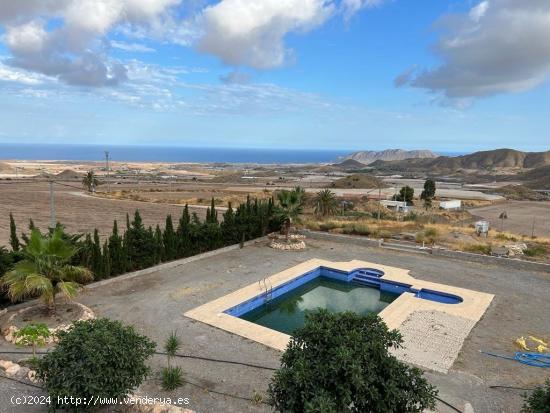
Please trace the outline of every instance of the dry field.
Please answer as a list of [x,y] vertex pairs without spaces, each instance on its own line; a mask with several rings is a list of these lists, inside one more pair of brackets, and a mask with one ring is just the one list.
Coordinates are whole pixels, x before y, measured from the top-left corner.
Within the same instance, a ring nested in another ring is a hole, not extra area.
[[[171,214],[175,217],[179,216],[182,210],[180,206],[165,204],[157,204],[127,200],[113,200],[87,196],[79,187],[79,183],[71,182],[67,184],[78,187],[73,188],[57,185],[55,192],[56,218],[72,232],[87,232],[97,228],[103,236],[111,232],[114,218],[124,227],[126,213],[132,214],[138,208],[146,225],[163,224],[167,214]],[[47,182],[28,182],[0,181],[0,245],[6,245],[9,238],[9,212],[13,213],[19,233],[26,230],[31,217],[37,226],[43,229],[47,228],[50,222],[49,193],[49,186]],[[201,216],[205,214],[205,209],[196,209],[197,213]]]
[[531,235],[533,224],[533,220],[535,220],[535,235],[538,237],[550,237],[550,202],[542,201],[508,201],[503,203],[499,203],[494,205],[471,209],[468,211],[473,214],[489,220],[493,228],[501,229],[501,220],[498,218],[502,212],[506,212],[508,218],[503,222],[504,230],[520,234]]

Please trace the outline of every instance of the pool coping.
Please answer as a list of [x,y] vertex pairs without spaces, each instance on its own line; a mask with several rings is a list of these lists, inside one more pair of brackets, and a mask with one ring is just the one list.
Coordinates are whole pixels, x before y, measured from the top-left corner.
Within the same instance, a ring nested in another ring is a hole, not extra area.
[[[494,295],[448,285],[419,280],[411,276],[410,270],[357,260],[345,262],[335,262],[319,259],[311,259],[266,278],[273,289],[320,267],[324,267],[347,272],[366,267],[382,270],[384,274],[381,278],[385,280],[409,284],[415,289],[429,289],[462,297],[463,301],[457,304],[446,304],[428,300],[416,298],[412,293],[404,292],[378,314],[392,330],[397,328],[413,313],[419,311],[437,311],[471,320],[477,323],[490,305]],[[265,292],[261,283],[256,282],[184,313],[184,316],[249,339],[260,343],[277,350],[284,351],[290,339],[289,335],[276,331],[225,313],[225,311],[257,296]]]

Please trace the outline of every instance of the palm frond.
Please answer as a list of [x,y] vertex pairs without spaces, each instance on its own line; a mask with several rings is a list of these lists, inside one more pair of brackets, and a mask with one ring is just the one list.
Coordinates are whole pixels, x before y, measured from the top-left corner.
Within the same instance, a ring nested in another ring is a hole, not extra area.
[[77,295],[79,290],[81,287],[81,285],[75,282],[65,281],[61,281],[63,282],[58,282],[56,286],[56,292],[61,292],[66,298],[71,299]]
[[93,280],[93,273],[88,269],[84,267],[79,266],[65,265],[59,271],[60,275],[60,279],[73,282],[79,282],[79,283],[91,281]]

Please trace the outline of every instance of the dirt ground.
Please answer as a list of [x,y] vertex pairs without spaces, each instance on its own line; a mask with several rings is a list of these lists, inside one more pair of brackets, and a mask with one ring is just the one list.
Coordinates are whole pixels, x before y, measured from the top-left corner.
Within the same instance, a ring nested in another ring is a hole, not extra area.
[[492,227],[500,230],[501,226],[500,214],[505,211],[508,218],[503,222],[504,230],[524,235],[531,236],[533,225],[533,220],[535,220],[535,235],[541,237],[550,237],[550,202],[542,201],[506,201],[506,202],[484,207],[469,209],[470,213],[484,218],[490,221]]
[[[550,274],[515,270],[425,255],[371,248],[353,244],[309,239],[307,250],[287,253],[271,249],[263,242],[129,280],[122,280],[88,291],[78,300],[93,309],[98,316],[123,320],[161,344],[172,331],[177,331],[182,340],[182,353],[198,356],[245,362],[270,367],[278,367],[280,353],[249,340],[184,317],[182,313],[270,275],[312,258],[322,258],[334,261],[357,259],[409,269],[415,278],[496,294],[486,313],[467,338],[457,360],[448,374],[426,372],[427,377],[440,391],[439,397],[463,411],[466,403],[471,403],[476,413],[518,412],[522,403],[522,390],[495,388],[489,386],[512,386],[530,388],[548,377],[547,370],[481,354],[480,349],[510,356],[517,350],[513,342],[520,336],[532,335],[545,339],[550,339],[550,326],[545,316],[550,312]],[[251,397],[255,391],[265,394],[272,372],[254,368],[186,358],[176,360],[185,372],[185,379],[202,386],[243,397]],[[269,407],[255,405],[250,402],[206,392],[188,384],[172,393],[161,392],[159,384],[159,371],[166,361],[163,357],[153,359],[153,374],[140,389],[149,396],[178,396],[191,398],[190,408],[200,413],[219,412],[269,412]],[[0,401],[6,396],[6,412],[21,412],[9,403],[8,395],[29,392],[27,388],[0,380]],[[440,404],[437,411],[444,413],[453,411]],[[0,350],[13,349],[0,339]]]
[[[126,213],[132,214],[138,209],[146,225],[164,224],[167,214],[172,214],[174,218],[179,217],[182,210],[181,206],[165,204],[157,204],[126,200],[112,200],[89,196],[81,189],[77,183],[70,182],[71,187],[55,184],[55,205],[57,221],[65,225],[68,231],[85,233],[97,228],[102,236],[108,235],[112,231],[113,220],[117,219],[120,225],[125,226]],[[3,181],[0,184],[0,245],[6,245],[9,240],[9,213],[12,212],[17,225],[19,234],[27,230],[29,219],[32,218],[37,226],[42,229],[48,228],[50,221],[50,209],[49,184],[45,182],[25,182]],[[194,209],[202,217],[205,213],[205,209]]]

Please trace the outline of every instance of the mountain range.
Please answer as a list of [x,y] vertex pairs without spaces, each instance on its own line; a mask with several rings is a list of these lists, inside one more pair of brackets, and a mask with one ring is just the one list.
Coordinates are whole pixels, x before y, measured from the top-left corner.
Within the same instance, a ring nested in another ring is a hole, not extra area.
[[398,161],[407,159],[426,158],[436,158],[438,155],[429,150],[413,150],[409,151],[400,149],[387,149],[389,150],[377,151],[359,151],[351,154],[340,159],[342,161],[349,160],[353,160],[361,163],[367,165],[377,161]]

